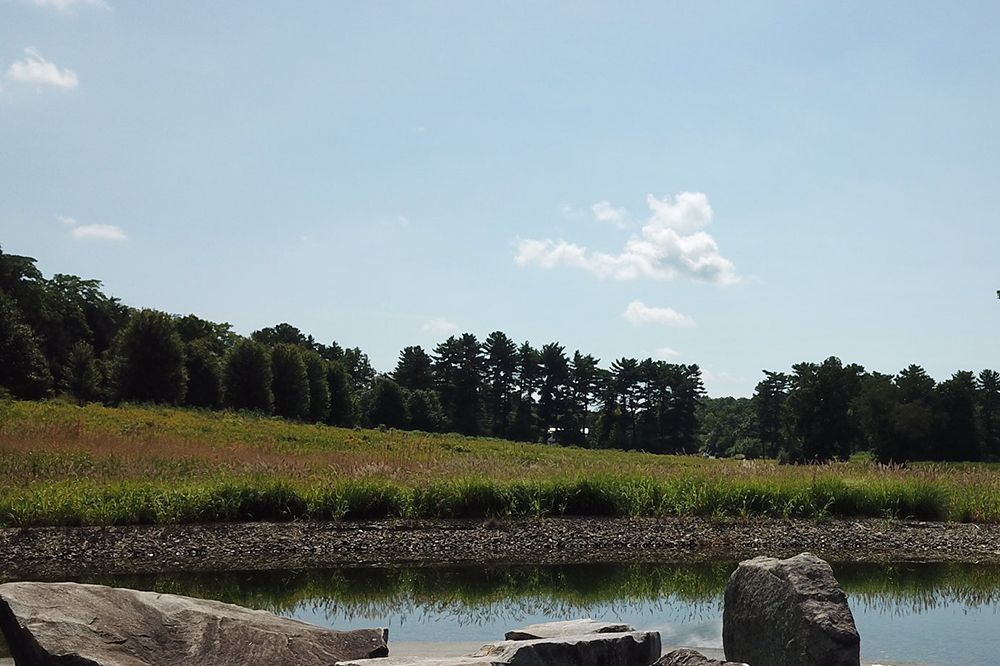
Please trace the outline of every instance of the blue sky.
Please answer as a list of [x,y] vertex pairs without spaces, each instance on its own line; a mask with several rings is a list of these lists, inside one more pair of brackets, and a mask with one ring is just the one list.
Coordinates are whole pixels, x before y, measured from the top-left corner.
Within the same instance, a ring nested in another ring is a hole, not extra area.
[[501,331],[537,346],[554,341],[603,359],[650,356],[702,366],[709,395],[750,395],[763,373],[833,356],[888,374],[916,362],[941,381],[961,369],[998,368],[1000,202],[1000,4],[993,2],[633,2],[141,2],[121,0],[0,0],[0,244],[5,252],[35,256],[42,270],[95,278],[124,303],[229,322],[242,334],[287,320],[322,341],[362,347],[378,370],[390,371],[402,346],[420,344],[429,350],[452,333]]

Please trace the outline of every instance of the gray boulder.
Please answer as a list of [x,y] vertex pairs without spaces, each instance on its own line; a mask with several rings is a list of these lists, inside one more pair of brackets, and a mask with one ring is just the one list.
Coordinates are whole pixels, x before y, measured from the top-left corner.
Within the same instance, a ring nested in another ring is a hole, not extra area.
[[190,664],[217,666],[254,664],[293,664],[305,666],[330,666],[342,660],[387,656],[387,629],[374,629],[340,632],[225,603],[164,594],[73,583],[44,583],[22,582],[0,585],[0,626],[18,666],[159,666]]
[[756,666],[860,666],[860,639],[846,597],[827,562],[809,553],[804,553],[785,560],[761,557],[742,562],[730,578],[725,594],[723,621],[723,640],[726,659],[745,662]]
[[489,657],[491,662],[505,664],[509,666],[649,666],[657,660],[662,652],[659,632],[638,632],[602,633],[534,640],[502,641],[485,645],[474,657]]
[[572,620],[552,622],[532,625],[519,629],[506,632],[505,637],[508,641],[527,640],[604,633],[619,633],[636,631],[633,627],[627,624],[598,622],[588,618]]
[[656,662],[655,666],[749,666],[744,663],[726,661],[726,662],[711,659],[696,651],[691,649],[684,648],[671,651],[664,655]]

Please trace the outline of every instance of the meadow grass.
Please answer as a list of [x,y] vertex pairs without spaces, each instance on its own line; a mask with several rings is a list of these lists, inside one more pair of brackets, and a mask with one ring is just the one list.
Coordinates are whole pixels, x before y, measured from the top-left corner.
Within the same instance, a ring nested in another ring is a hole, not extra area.
[[883,467],[866,461],[818,466],[780,466],[768,461],[732,461],[605,450],[587,450],[431,433],[330,428],[242,414],[139,406],[73,406],[63,402],[0,402],[0,526],[155,524],[257,520],[419,518],[486,518],[562,516],[667,516],[816,518],[849,516],[990,522],[1000,522],[1000,475],[988,465]]

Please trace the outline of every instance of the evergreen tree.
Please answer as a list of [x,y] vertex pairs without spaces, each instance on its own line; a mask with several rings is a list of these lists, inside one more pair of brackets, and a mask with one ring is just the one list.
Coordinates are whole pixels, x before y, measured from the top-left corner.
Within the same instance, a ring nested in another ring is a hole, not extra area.
[[255,411],[267,415],[274,411],[274,396],[272,390],[272,371],[270,353],[263,344],[249,339],[241,338],[229,349],[224,360],[225,405],[234,409]]
[[517,390],[515,379],[518,363],[517,345],[501,331],[495,331],[489,335],[483,345],[484,357],[484,402],[486,409],[487,430],[494,436],[503,438],[507,437],[514,409],[514,401]]
[[638,359],[622,358],[612,362],[609,378],[604,392],[599,441],[600,445],[605,448],[632,449],[638,448],[637,428],[637,415],[642,405],[641,374]]
[[762,445],[764,457],[776,458],[781,450],[787,450],[787,444],[784,426],[785,405],[790,385],[790,378],[785,373],[765,371],[765,379],[757,384],[753,399],[755,406],[759,431],[758,436]]
[[452,429],[465,435],[474,435],[479,434],[480,399],[479,390],[482,377],[482,351],[477,339],[474,335],[466,333],[459,337],[452,336],[435,348],[434,357],[434,367],[436,382],[443,409]]
[[274,413],[285,418],[299,420],[306,418],[309,414],[311,403],[309,376],[299,347],[289,343],[278,343],[271,351],[272,379],[272,389],[274,397]]
[[990,369],[985,369],[979,373],[976,386],[980,431],[982,437],[984,453],[992,460],[1000,460],[1000,373]]
[[326,424],[342,427],[353,427],[357,421],[356,399],[352,389],[351,378],[340,361],[328,362],[326,375],[330,398],[330,411],[326,420]]
[[186,391],[187,381],[183,344],[170,316],[154,310],[145,309],[137,312],[133,315],[114,343],[112,351],[112,375],[117,399],[127,401],[178,404],[183,400]]
[[223,375],[222,362],[211,339],[205,338],[199,338],[185,344],[185,364],[187,379],[187,389],[184,403],[190,406],[214,409],[220,407],[223,403]]
[[579,351],[575,351],[570,366],[568,409],[565,419],[564,443],[580,446],[590,445],[589,432],[591,409],[601,392],[605,373],[599,367],[599,360],[588,354],[583,356]]
[[875,372],[864,377],[861,390],[854,404],[863,438],[863,447],[874,454],[877,459],[885,463],[905,460],[905,449],[899,446],[901,440],[897,435],[894,415],[899,401],[898,390],[891,376]]
[[100,400],[102,378],[93,349],[87,342],[79,341],[71,348],[63,373],[63,388],[81,404]]
[[671,453],[691,453],[697,450],[699,426],[697,415],[697,410],[704,393],[700,368],[695,364],[666,364],[660,360],[660,372],[665,380],[666,388],[659,393],[658,402],[661,414],[660,425],[660,433],[665,444],[663,451]]
[[543,346],[539,355],[541,374],[541,381],[538,404],[539,424],[546,439],[550,438],[560,443],[565,443],[565,418],[570,409],[569,364],[563,346],[556,343],[550,343]]
[[529,442],[537,442],[538,438],[538,432],[535,417],[533,411],[532,404],[521,396],[516,396],[515,400],[513,421],[510,428],[508,438],[514,441]]
[[793,366],[792,389],[787,400],[789,425],[800,449],[802,460],[824,462],[834,458],[847,459],[860,439],[857,421],[851,410],[852,403],[860,393],[863,368],[853,364],[845,367],[837,357],[830,357],[821,364],[801,363]]
[[307,350],[302,353],[306,368],[309,384],[310,405],[308,417],[310,421],[316,423],[325,422],[329,415],[331,407],[331,397],[327,374],[327,362],[315,351]]
[[396,367],[391,376],[400,387],[411,390],[426,390],[431,388],[433,384],[432,359],[421,346],[408,346],[401,351]]
[[896,375],[894,382],[898,390],[898,401],[893,412],[893,418],[896,441],[893,460],[900,463],[909,460],[926,460],[934,458],[941,459],[933,438],[939,427],[940,414],[935,382],[922,367],[912,364]]
[[974,373],[966,371],[958,371],[951,378],[938,386],[941,409],[940,430],[937,437],[936,458],[949,461],[979,461],[982,457],[979,435],[977,431],[976,406],[976,383]]

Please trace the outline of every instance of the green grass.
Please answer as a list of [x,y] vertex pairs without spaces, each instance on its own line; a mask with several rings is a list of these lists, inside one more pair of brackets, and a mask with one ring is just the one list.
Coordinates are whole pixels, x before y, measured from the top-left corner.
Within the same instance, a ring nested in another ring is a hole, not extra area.
[[110,408],[93,405],[82,408],[55,402],[0,402],[0,526],[180,523],[254,520],[531,517],[572,515],[595,516],[672,516],[814,518],[859,516],[988,522],[1000,522],[1000,475],[989,465],[913,465],[906,469],[882,467],[866,461],[806,467],[779,466],[767,461],[727,461],[615,451],[594,451],[429,433],[330,428],[238,414],[133,406]]

